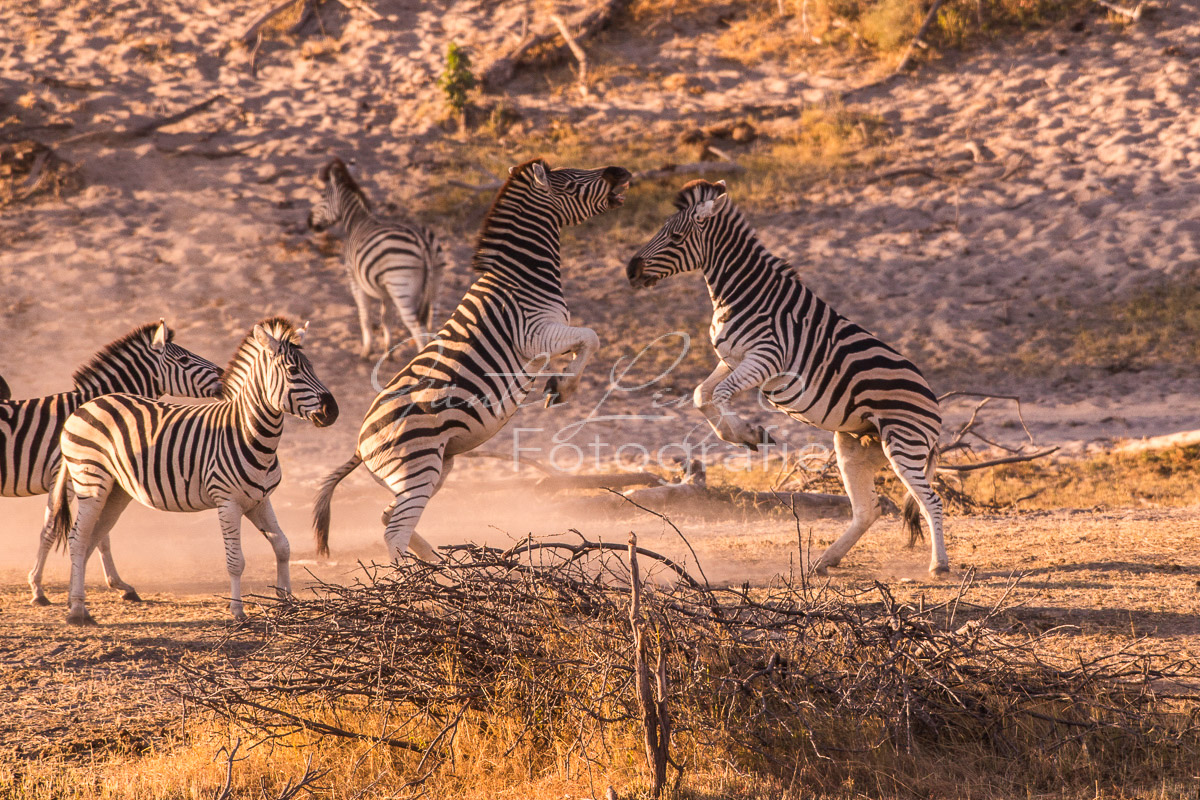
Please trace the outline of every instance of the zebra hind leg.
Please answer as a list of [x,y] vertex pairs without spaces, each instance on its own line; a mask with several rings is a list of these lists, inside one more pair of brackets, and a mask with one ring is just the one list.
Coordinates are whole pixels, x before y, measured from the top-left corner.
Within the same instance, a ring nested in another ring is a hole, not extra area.
[[432,463],[433,455],[412,462],[408,475],[387,481],[397,497],[384,511],[384,537],[391,560],[397,561],[407,552],[411,551],[418,559],[429,562],[437,562],[440,558],[426,540],[417,533],[415,529],[429,500],[442,487],[452,465],[452,458],[441,458],[439,453],[437,466]]
[[127,602],[141,602],[141,598],[133,586],[123,581],[117,573],[111,550],[111,532],[121,514],[132,501],[132,497],[119,486],[114,486],[105,505],[103,512],[92,534],[95,545],[100,554],[102,567],[108,587],[123,592],[122,599]]
[[847,433],[836,432],[834,442],[838,465],[852,508],[852,519],[848,529],[812,564],[812,570],[819,575],[827,574],[827,568],[837,566],[846,554],[881,515],[880,502],[874,484],[874,476],[888,461],[879,442],[872,438],[860,439]]
[[392,360],[392,340],[391,333],[387,320],[388,304],[386,300],[380,304],[380,323],[383,345],[384,359],[389,361]]
[[931,548],[931,558],[929,570],[932,575],[949,573],[949,563],[944,541],[943,524],[943,507],[941,499],[931,486],[933,459],[935,443],[924,442],[919,445],[883,429],[883,449],[893,470],[920,507],[921,513],[930,530]]
[[95,494],[78,498],[74,522],[69,530],[67,538],[71,561],[71,571],[67,623],[74,625],[90,625],[97,624],[86,608],[85,589],[85,574],[88,557],[96,545],[93,534],[102,516],[111,484],[94,487]]
[[352,275],[349,282],[351,291],[356,307],[359,319],[362,342],[360,357],[365,360],[369,360],[372,341],[372,325],[369,312],[366,293]]

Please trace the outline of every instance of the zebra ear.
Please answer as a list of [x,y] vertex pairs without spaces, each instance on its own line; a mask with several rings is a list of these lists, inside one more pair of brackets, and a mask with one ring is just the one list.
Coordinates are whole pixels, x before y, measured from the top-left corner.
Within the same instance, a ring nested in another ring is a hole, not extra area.
[[727,193],[723,193],[716,198],[704,201],[697,206],[694,217],[697,222],[701,222],[713,216],[720,211],[727,205],[728,197]]
[[298,345],[302,344],[305,335],[310,321],[306,320],[300,328],[296,330],[295,335],[296,344]]
[[274,355],[278,355],[282,345],[281,342],[264,329],[261,324],[255,326],[253,333],[256,341]]
[[171,339],[170,332],[165,323],[165,319],[161,319],[155,330],[151,344],[151,349],[157,352],[163,352],[166,344]]
[[533,181],[536,186],[548,192],[552,192],[545,166],[541,162],[536,162],[532,165]]

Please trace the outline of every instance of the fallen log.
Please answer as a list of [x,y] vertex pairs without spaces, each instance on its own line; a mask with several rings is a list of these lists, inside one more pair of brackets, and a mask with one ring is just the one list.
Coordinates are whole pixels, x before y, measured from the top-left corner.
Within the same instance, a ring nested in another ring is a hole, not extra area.
[[1200,444],[1200,430],[1190,430],[1129,441],[1118,446],[1113,449],[1113,453],[1130,454]]
[[[500,88],[513,78],[517,68],[521,66],[546,66],[557,62],[571,52],[570,46],[556,27],[550,26],[535,34],[528,34],[496,58],[482,71],[481,84],[485,91],[493,91]],[[607,26],[616,14],[622,10],[629,0],[605,0],[592,8],[574,15],[565,23],[576,43],[593,35]]]

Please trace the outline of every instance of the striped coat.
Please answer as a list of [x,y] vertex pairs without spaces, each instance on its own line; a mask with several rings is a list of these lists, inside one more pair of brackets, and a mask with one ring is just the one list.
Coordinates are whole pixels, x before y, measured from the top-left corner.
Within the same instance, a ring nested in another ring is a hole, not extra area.
[[[286,413],[326,426],[337,418],[337,405],[300,348],[303,332],[281,317],[261,321],[243,342],[225,372],[222,401],[204,406],[175,405],[126,394],[108,395],[84,404],[66,421],[61,438],[63,462],[52,495],[53,534],[68,541],[72,563],[68,622],[80,624],[91,621],[84,602],[84,570],[88,553],[100,538],[107,537],[124,509],[132,499],[157,510],[181,512],[218,509],[231,585],[231,612],[238,618],[244,616],[240,585],[244,562],[240,542],[241,516],[247,517],[273,545],[277,562],[277,588],[282,594],[291,591],[288,567],[290,548],[268,499],[282,477],[276,453]],[[75,493],[78,507],[72,524],[67,492]]]

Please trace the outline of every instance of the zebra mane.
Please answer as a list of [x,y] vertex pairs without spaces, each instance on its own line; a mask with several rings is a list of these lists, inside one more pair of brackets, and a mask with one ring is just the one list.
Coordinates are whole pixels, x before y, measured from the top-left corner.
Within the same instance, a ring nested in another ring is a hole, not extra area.
[[[241,343],[222,374],[222,400],[230,400],[235,398],[245,383],[259,348],[252,329]],[[297,327],[289,320],[281,315],[262,320],[258,323],[272,336],[297,348],[301,346]]]
[[354,194],[361,200],[368,211],[372,208],[371,203],[361,188],[351,175],[346,165],[340,158],[335,157],[320,169],[318,176],[323,183],[328,183],[331,179],[335,180],[345,188]]
[[473,270],[480,273],[486,273],[489,269],[479,257],[484,238],[488,231],[496,213],[503,203],[510,187],[522,177],[527,169],[536,163],[541,163],[549,172],[550,168],[543,158],[537,157],[511,168],[509,176],[498,191],[481,224],[475,243],[474,253],[471,264]]
[[674,207],[678,210],[684,210],[706,200],[715,198],[727,190],[723,187],[703,179],[695,179],[684,185],[673,200]]
[[[78,368],[72,375],[72,379],[77,389],[83,389],[86,384],[103,378],[101,368],[112,361],[116,356],[129,350],[134,344],[141,344],[148,350],[153,340],[154,334],[160,323],[155,322],[142,325],[107,345],[99,351],[86,363]],[[167,331],[167,341],[171,342],[175,334],[168,326]]]

